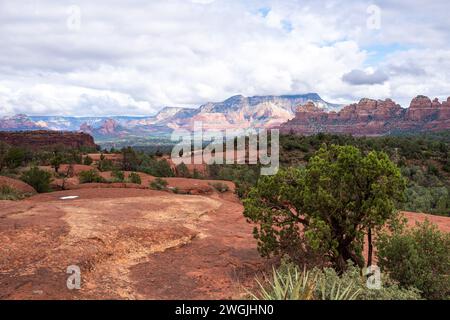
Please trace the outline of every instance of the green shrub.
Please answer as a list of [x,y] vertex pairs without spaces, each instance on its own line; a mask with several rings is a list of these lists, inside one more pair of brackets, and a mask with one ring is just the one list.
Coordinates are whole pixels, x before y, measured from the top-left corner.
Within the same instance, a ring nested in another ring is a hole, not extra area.
[[167,181],[163,179],[158,177],[153,181],[150,183],[150,187],[155,190],[165,190],[167,187],[168,183]]
[[189,172],[188,168],[185,163],[182,162],[182,163],[176,166],[176,168],[177,176],[181,177],[190,178],[191,176],[190,172]]
[[356,281],[351,281],[344,283],[339,277],[332,273],[333,277],[328,277],[327,273],[318,269],[300,271],[298,267],[291,263],[284,263],[277,269],[273,268],[272,274],[263,282],[256,278],[259,289],[258,294],[250,294],[253,299],[272,300],[356,300],[360,294],[361,290],[359,289]]
[[417,300],[421,298],[418,289],[401,289],[387,276],[382,277],[382,285],[381,289],[369,289],[366,284],[366,277],[362,276],[359,268],[349,265],[346,272],[340,275],[332,268],[305,270],[301,271],[295,264],[284,261],[278,269],[273,269],[272,274],[268,276],[266,275],[264,280],[256,279],[258,289],[256,293],[249,293],[251,298],[255,299],[270,300],[377,300]]
[[175,187],[170,188],[171,191],[176,194],[180,194],[180,192],[179,188]]
[[98,163],[98,170],[102,172],[109,171],[111,171],[115,169],[115,167],[112,161],[108,159],[105,159],[104,154],[103,156],[102,154],[101,159]]
[[5,185],[1,186],[0,187],[0,200],[19,200],[24,199],[27,195],[26,193],[20,192],[17,190],[9,186]]
[[136,184],[140,184],[142,183],[140,175],[134,172],[132,172],[131,174],[130,172],[129,178],[130,182]]
[[141,162],[141,161],[138,154],[132,147],[122,148],[123,161],[122,159],[122,169],[126,171],[136,171],[139,166]]
[[117,170],[113,170],[111,173],[111,175],[113,179],[114,182],[124,182],[125,178],[124,172],[122,171]]
[[142,172],[156,177],[172,177],[174,176],[174,172],[171,167],[168,161],[164,159],[160,160],[159,161],[151,158],[148,158],[144,161],[143,161],[136,171]]
[[96,170],[92,169],[93,170],[84,171],[80,172],[79,176],[79,180],[81,184],[88,183],[101,183],[105,182],[105,179],[102,177],[100,175]]
[[89,156],[87,155],[84,159],[83,163],[84,165],[88,165],[88,166],[92,165],[93,161],[93,159]]
[[5,162],[7,167],[11,169],[14,169],[19,167],[25,162],[26,158],[26,153],[24,149],[17,147],[11,147],[8,151],[5,157],[4,162]]
[[203,177],[201,173],[196,169],[194,169],[193,172],[192,178],[197,179],[203,179]]
[[249,295],[256,300],[314,300],[314,293],[317,283],[317,275],[313,275],[308,271],[300,272],[298,268],[293,266],[286,266],[288,267],[277,269],[273,268],[271,276],[262,281],[256,278],[256,280],[258,287],[258,292],[255,294],[249,292]]
[[446,299],[450,298],[450,234],[441,232],[433,225],[427,221],[409,230],[403,229],[396,231],[391,235],[385,234],[380,235],[379,240],[377,245],[379,264],[382,270],[389,273],[392,279],[397,280],[402,287],[416,287],[422,292],[422,296],[427,299]]
[[214,188],[215,189],[219,192],[221,193],[225,193],[225,192],[229,191],[229,187],[225,183],[219,182],[213,182],[215,183],[211,183],[211,184]]
[[32,167],[32,168],[24,172],[21,177],[21,180],[32,186],[38,193],[42,193],[49,192],[50,190],[50,185],[52,178],[52,174],[44,170],[41,170],[37,167]]
[[346,272],[340,275],[339,276],[333,268],[324,268],[322,272],[320,292],[318,292],[322,297],[325,292],[325,296],[332,294],[334,285],[335,290],[339,287],[345,287],[351,284],[354,291],[358,290],[358,300],[417,300],[421,299],[420,291],[417,289],[412,287],[406,288],[400,288],[397,282],[393,280],[386,274],[381,274],[381,289],[370,289],[367,285],[366,271],[361,272],[359,268],[353,265],[349,265]]

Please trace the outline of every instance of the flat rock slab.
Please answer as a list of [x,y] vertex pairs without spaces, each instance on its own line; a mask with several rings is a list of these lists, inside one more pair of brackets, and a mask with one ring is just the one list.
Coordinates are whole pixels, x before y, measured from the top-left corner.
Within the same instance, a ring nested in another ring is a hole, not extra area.
[[[218,195],[206,196],[180,195],[150,190],[130,189],[80,189],[39,195],[20,201],[0,201],[0,299],[201,299],[238,298],[245,294],[244,285],[251,283],[255,273],[264,268],[265,262],[258,255],[251,225],[247,224],[242,214],[242,205],[235,199]],[[71,290],[67,289],[67,266],[78,265],[81,271],[81,290]],[[60,199],[69,196],[79,196],[72,199]]]

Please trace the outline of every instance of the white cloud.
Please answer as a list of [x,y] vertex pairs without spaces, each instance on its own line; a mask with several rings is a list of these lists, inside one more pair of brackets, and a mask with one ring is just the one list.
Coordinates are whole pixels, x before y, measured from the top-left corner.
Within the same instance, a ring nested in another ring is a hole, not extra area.
[[[164,105],[193,106],[208,101],[218,101],[235,94],[255,95],[317,92],[331,101],[350,102],[369,95],[376,98],[391,97],[404,103],[418,93],[441,96],[446,95],[450,82],[448,58],[449,23],[445,13],[449,6],[447,2],[437,0],[428,9],[409,1],[400,1],[395,5],[379,0],[382,16],[381,30],[366,29],[367,7],[371,2],[350,1],[340,2],[295,1],[181,0],[127,1],[96,1],[78,0],[72,3],[80,8],[80,30],[67,29],[68,7],[55,0],[28,1],[20,2],[8,0],[0,2],[0,74],[0,114],[24,112],[38,114],[151,114]],[[383,83],[367,82],[354,86],[342,80],[342,76],[354,70],[366,70],[372,48],[382,45],[388,47],[393,43],[401,44],[399,52],[377,52],[381,60],[369,66],[376,70],[383,70],[390,78]],[[259,13],[265,7],[266,14]]]

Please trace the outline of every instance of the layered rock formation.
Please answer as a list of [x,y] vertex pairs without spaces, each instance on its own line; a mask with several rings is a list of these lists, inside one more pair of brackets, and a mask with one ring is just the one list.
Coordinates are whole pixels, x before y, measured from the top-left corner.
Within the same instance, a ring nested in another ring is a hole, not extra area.
[[146,137],[164,135],[168,135],[175,129],[193,130],[195,122],[202,122],[203,128],[214,130],[260,128],[267,128],[277,126],[293,118],[295,114],[295,110],[298,105],[311,101],[325,111],[338,110],[343,106],[326,102],[316,92],[306,94],[274,96],[261,96],[245,97],[241,95],[234,96],[221,102],[209,102],[197,108],[184,108],[166,107],[154,116],[113,116],[109,117],[97,116],[92,117],[56,116],[34,116],[18,115],[10,117],[0,117],[0,131],[41,130],[70,131],[81,131],[93,135],[96,139],[123,138],[127,136]]
[[450,97],[445,101],[441,103],[437,98],[432,101],[428,97],[422,96],[418,96],[412,100],[409,108],[405,109],[390,99],[382,100],[362,99],[356,104],[352,104],[345,107],[340,112],[327,112],[318,108],[312,103],[298,107],[295,118],[280,126],[281,133],[292,133],[308,135],[321,132],[370,136],[383,135],[394,133],[411,132],[440,131],[450,129]]
[[94,141],[93,137],[85,133],[49,131],[38,130],[36,131],[22,131],[12,132],[0,131],[0,141],[1,141],[13,146],[23,146],[35,149],[45,147],[49,147],[57,145],[74,148],[86,147],[93,148],[98,148]]

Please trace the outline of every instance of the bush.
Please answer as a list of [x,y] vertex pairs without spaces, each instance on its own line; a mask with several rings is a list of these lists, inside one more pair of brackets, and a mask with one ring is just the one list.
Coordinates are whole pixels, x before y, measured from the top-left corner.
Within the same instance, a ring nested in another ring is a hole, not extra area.
[[134,172],[132,172],[131,174],[130,172],[129,178],[130,182],[136,184],[140,184],[142,183],[140,175]]
[[113,170],[111,173],[111,175],[113,179],[114,182],[124,182],[125,178],[124,172],[122,171],[117,170]]
[[450,234],[441,232],[433,225],[427,221],[419,224],[413,229],[395,231],[392,235],[382,234],[377,244],[379,264],[383,271],[388,272],[393,279],[399,282],[402,287],[408,287],[412,286],[417,288],[422,292],[422,296],[427,299],[450,299]]
[[168,183],[167,181],[163,179],[158,177],[153,181],[150,183],[150,187],[155,190],[165,190],[167,187]]
[[88,165],[88,166],[92,165],[93,161],[93,159],[89,156],[87,155],[84,159],[83,163],[84,165]]
[[4,185],[0,187],[0,200],[19,200],[23,199],[28,195],[25,193],[19,192],[19,191],[6,185]]
[[229,187],[225,183],[219,182],[213,182],[215,183],[211,183],[211,184],[217,191],[221,193],[225,193],[225,192],[229,191]]
[[192,178],[197,179],[203,179],[203,177],[201,173],[196,169],[194,169],[193,172]]
[[149,158],[151,159],[146,159],[138,168],[136,171],[142,172],[157,177],[172,177],[174,176],[174,172],[171,167],[167,160],[163,159],[158,161],[158,160],[153,159]]
[[105,182],[105,179],[102,177],[100,175],[96,170],[92,169],[93,170],[84,171],[80,172],[79,176],[79,180],[81,184],[88,183],[100,183]]
[[103,156],[102,154],[101,159],[98,163],[98,170],[102,172],[114,170],[115,169],[114,165],[112,161],[108,159],[105,159],[104,154]]
[[386,276],[382,278],[382,288],[378,290],[376,289],[369,289],[366,284],[366,277],[362,276],[359,268],[349,265],[346,272],[339,276],[334,269],[330,268],[306,270],[301,271],[296,265],[289,262],[283,261],[281,265],[278,269],[274,268],[271,275],[266,275],[264,280],[256,279],[258,288],[257,293],[249,293],[251,298],[255,299],[272,300],[379,300],[417,300],[421,298],[418,289],[401,289],[390,279]]
[[21,180],[27,183],[33,187],[38,193],[42,193],[49,192],[50,190],[50,185],[52,178],[52,177],[51,173],[47,172],[48,171],[41,170],[37,167],[32,167],[32,168],[22,174]]
[[122,150],[123,159],[122,162],[122,169],[126,171],[136,171],[139,166],[141,162],[138,155],[135,150],[131,147],[127,147]]
[[182,163],[176,166],[176,168],[177,176],[181,177],[190,178],[191,176],[191,175],[188,168],[185,163],[182,162]]
[[0,141],[0,173],[6,165],[6,158],[9,151],[9,145],[8,145],[2,141]]
[[11,169],[14,169],[19,167],[25,162],[26,158],[26,153],[24,149],[16,147],[11,147],[8,151],[5,157],[4,162],[5,162],[7,167]]

